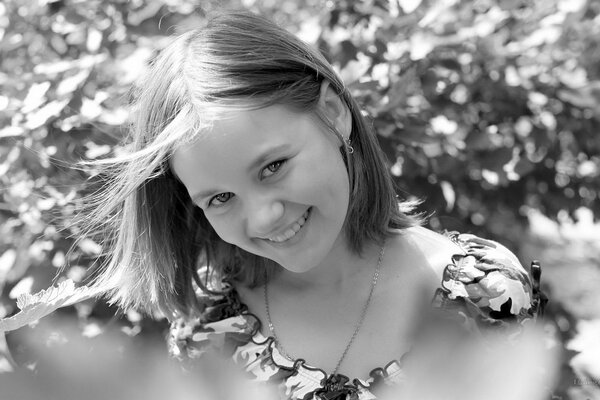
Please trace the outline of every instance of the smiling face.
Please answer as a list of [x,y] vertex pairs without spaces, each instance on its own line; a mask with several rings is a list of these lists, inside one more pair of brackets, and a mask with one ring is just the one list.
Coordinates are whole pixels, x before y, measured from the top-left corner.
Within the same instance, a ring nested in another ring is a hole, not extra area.
[[349,187],[348,174],[340,153],[341,141],[332,133],[327,130],[314,114],[294,112],[285,107],[276,105],[253,111],[233,111],[227,119],[215,122],[213,127],[188,146],[184,146],[175,152],[172,159],[173,168],[195,203],[204,210],[205,216],[221,239],[251,253],[273,260],[289,271],[305,272],[320,265],[328,255],[346,248],[343,228],[349,204]]

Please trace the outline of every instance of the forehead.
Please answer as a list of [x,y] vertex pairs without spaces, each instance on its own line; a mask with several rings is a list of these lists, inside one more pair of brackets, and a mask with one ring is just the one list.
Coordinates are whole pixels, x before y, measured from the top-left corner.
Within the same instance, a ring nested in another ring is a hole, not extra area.
[[211,127],[204,130],[190,143],[181,145],[175,150],[171,159],[171,165],[174,171],[191,193],[199,186],[219,184],[218,179],[228,178],[230,174],[250,167],[256,159],[271,149],[298,146],[315,139],[315,135],[324,136],[314,116],[309,113],[300,113],[279,105],[275,105],[255,110],[233,110],[222,119],[215,121]]
[[180,145],[175,150],[171,160],[173,168],[178,172],[185,160],[200,158],[211,158],[236,153],[241,155],[249,151],[248,146],[257,147],[266,146],[272,142],[282,141],[296,136],[306,123],[308,118],[307,114],[297,113],[283,106],[276,105],[253,110],[232,110],[214,122],[208,127],[197,133],[191,141]]

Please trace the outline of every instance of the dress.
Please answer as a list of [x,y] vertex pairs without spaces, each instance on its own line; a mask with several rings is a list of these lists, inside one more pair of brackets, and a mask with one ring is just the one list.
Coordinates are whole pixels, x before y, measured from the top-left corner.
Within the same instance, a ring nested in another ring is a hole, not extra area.
[[[542,309],[544,300],[531,279],[529,272],[525,270],[514,254],[498,243],[472,235],[446,231],[445,235],[461,247],[464,253],[454,255],[443,271],[439,288],[433,293],[432,307],[460,322],[461,327],[470,331],[503,330],[517,331],[525,325],[534,321]],[[265,337],[260,331],[260,320],[248,311],[233,288],[222,295],[202,295],[207,307],[201,317],[190,320],[177,320],[172,323],[169,340],[169,348],[171,355],[182,362],[191,364],[205,353],[215,351],[233,360],[252,380],[271,383],[277,386],[282,399],[316,399],[328,376],[323,370],[306,364],[302,359],[290,360],[283,356],[275,346],[273,337]],[[401,384],[405,377],[401,360],[391,360],[386,366],[372,370],[367,379],[348,379],[342,376],[341,386],[348,387],[346,394],[334,398],[364,400],[377,398],[377,389],[382,386]]]

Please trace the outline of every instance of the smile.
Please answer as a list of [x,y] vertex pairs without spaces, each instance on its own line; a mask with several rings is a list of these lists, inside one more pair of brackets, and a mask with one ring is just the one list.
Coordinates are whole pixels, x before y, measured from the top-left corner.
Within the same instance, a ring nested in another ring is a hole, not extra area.
[[310,212],[310,208],[305,211],[305,213],[296,221],[283,233],[272,237],[268,237],[267,240],[278,243],[284,242],[290,239],[296,235],[301,229],[306,222],[308,218]]

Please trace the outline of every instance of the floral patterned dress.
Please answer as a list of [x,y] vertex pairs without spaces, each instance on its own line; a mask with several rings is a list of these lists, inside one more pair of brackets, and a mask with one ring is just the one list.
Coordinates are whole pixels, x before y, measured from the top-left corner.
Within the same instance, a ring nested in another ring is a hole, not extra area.
[[[216,352],[230,358],[253,380],[275,384],[283,399],[304,400],[327,398],[359,400],[376,399],[379,387],[401,384],[405,378],[401,361],[393,360],[383,367],[372,370],[367,379],[351,379],[338,374],[340,391],[335,396],[321,397],[328,375],[324,370],[306,364],[303,359],[291,360],[283,356],[275,345],[274,337],[265,337],[261,332],[259,319],[248,310],[232,287],[221,296],[199,294],[207,306],[202,316],[194,319],[182,319],[174,321],[171,326],[169,341],[169,350],[176,359],[191,364],[207,352]],[[443,271],[440,284],[433,297],[433,308],[459,321],[462,327],[468,331],[509,330],[513,332],[534,321],[543,308],[544,299],[539,290],[539,283],[519,262],[515,255],[498,243],[472,235],[449,232],[447,236],[462,248],[463,253],[454,255]]]

